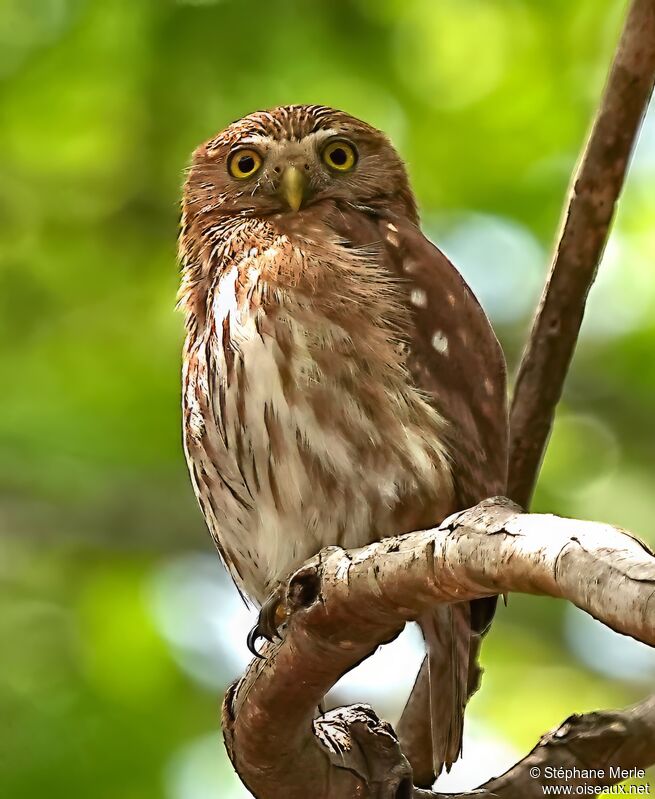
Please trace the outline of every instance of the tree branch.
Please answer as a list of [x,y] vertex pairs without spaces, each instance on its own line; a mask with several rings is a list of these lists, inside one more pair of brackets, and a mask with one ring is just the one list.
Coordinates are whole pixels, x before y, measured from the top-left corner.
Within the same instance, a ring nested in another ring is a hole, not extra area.
[[[227,749],[238,773],[259,799],[319,797],[367,797],[404,799],[437,795],[412,789],[411,770],[393,731],[364,706],[339,709],[312,723],[316,705],[338,678],[399,631],[404,622],[435,602],[460,600],[515,590],[568,598],[610,626],[651,644],[655,643],[655,564],[649,552],[630,536],[610,526],[522,514],[505,503],[483,504],[445,522],[440,529],[382,542],[352,554],[330,548],[295,574],[288,587],[288,605],[292,612],[283,642],[268,649],[268,659],[253,663],[242,681],[226,694],[223,720]],[[586,298],[597,270],[636,135],[655,81],[655,0],[633,0],[594,125],[574,181],[554,261],[517,377],[511,417],[510,496],[528,506],[582,321]],[[482,787],[475,797],[542,797],[539,781],[526,777],[532,764],[595,768],[646,766],[655,763],[655,706],[652,699],[631,710],[574,717],[543,739],[530,755],[501,777]],[[421,675],[400,726],[405,751],[415,766],[429,763],[423,724],[414,722],[425,715]]]
[[[655,558],[637,539],[608,525],[523,513],[507,500],[486,501],[445,521],[439,528],[382,541],[359,550],[345,551],[335,546],[322,551],[292,576],[287,589],[288,622],[283,641],[266,651],[267,659],[253,663],[242,681],[226,695],[223,720],[228,752],[245,785],[260,799],[315,797],[411,797],[411,770],[391,729],[364,706],[336,710],[312,724],[317,705],[339,678],[382,643],[396,636],[406,621],[415,619],[438,602],[462,601],[512,591],[566,598],[616,630],[653,645],[655,640]],[[538,756],[555,762],[561,747],[541,742]],[[629,746],[620,755],[630,760]]]
[[529,506],[555,413],[578,337],[588,292],[595,278],[635,140],[655,82],[655,0],[632,0],[598,112],[572,184],[570,196],[549,277],[517,375],[511,412],[510,475],[508,494],[525,508]]
[[[505,773],[482,786],[492,795],[506,799],[543,799],[542,785],[595,786],[608,786],[622,781],[622,777],[613,770],[646,769],[655,763],[655,696],[623,711],[604,711],[572,716],[556,729],[545,735],[529,755]],[[554,770],[566,769],[575,772],[564,779],[557,770],[554,777],[549,777],[548,767]],[[598,771],[597,776],[581,776],[590,771]]]
[[[563,386],[578,337],[588,292],[595,277],[638,130],[650,97],[655,79],[655,0],[632,0],[599,108],[572,184],[556,252],[527,346],[520,364],[516,380],[510,418],[510,450],[508,495],[525,509],[529,506]],[[416,777],[424,784],[429,783],[432,768],[430,730],[426,712],[428,692],[427,661],[424,661],[398,727],[403,749],[413,766]]]

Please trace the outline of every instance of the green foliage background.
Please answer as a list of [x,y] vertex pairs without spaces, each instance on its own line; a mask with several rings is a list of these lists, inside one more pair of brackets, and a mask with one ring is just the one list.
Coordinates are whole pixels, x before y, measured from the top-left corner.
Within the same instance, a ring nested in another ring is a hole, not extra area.
[[[596,104],[626,4],[614,0],[195,0],[0,0],[0,642],[0,797],[83,799],[205,799],[240,795],[224,762],[218,732],[219,691],[193,679],[181,665],[152,611],[151,586],[159,570],[182,555],[212,551],[189,487],[180,444],[179,375],[182,318],[173,312],[177,280],[175,244],[181,178],[191,149],[228,122],[254,109],[289,102],[317,102],[338,106],[387,130],[408,162],[429,232],[458,262],[490,310],[512,365],[516,363],[545,272],[567,184]],[[589,312],[534,508],[619,523],[655,543],[653,514],[655,358],[655,114],[649,114],[598,285],[591,293]],[[557,603],[513,597],[485,647],[487,677],[471,713],[490,733],[524,752],[540,734],[572,712],[628,703],[644,694],[655,667],[645,654],[624,654],[618,637],[590,643],[587,665],[573,651],[565,607]],[[599,671],[592,664],[606,661],[609,646],[618,665]],[[646,665],[636,677],[623,668],[641,657]]]

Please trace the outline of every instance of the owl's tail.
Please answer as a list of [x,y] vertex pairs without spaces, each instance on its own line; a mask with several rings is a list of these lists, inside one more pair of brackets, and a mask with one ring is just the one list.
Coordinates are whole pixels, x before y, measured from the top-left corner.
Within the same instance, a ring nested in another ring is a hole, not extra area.
[[[472,683],[477,681],[477,669],[476,658],[480,638],[472,631],[471,614],[471,604],[467,602],[440,605],[419,620],[427,648],[429,680],[429,691],[433,765],[435,777],[439,775],[445,765],[447,771],[462,753],[463,722],[466,703],[472,688]],[[471,675],[471,668],[475,671],[475,676]]]

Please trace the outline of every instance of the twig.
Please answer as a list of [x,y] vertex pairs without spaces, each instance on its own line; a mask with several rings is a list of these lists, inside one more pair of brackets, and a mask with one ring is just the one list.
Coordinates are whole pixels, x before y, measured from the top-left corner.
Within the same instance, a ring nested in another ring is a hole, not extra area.
[[[571,717],[556,729],[545,735],[531,753],[501,776],[490,781],[481,787],[503,799],[540,799],[544,796],[543,785],[592,786],[610,786],[622,781],[621,771],[644,770],[655,764],[655,697],[651,697],[642,703],[622,711],[599,711]],[[574,771],[568,778],[563,778],[559,769]],[[592,776],[582,776],[591,770],[598,773]]]
[[588,292],[594,280],[624,179],[632,149],[655,82],[655,0],[632,0],[599,109],[572,185],[570,197],[550,274],[517,375],[511,412],[511,424],[509,496],[525,508],[529,506],[555,413],[578,337]]
[[[559,727],[544,735],[532,751],[504,774],[482,785],[478,791],[462,795],[482,799],[541,799],[545,795],[544,786],[563,786],[574,796],[576,787],[585,786],[585,793],[592,795],[590,788],[611,786],[623,781],[627,772],[647,769],[655,763],[655,696],[624,710],[596,712],[573,716],[565,720]],[[416,790],[413,799],[436,799],[445,795],[436,792]]]
[[655,645],[655,557],[629,534],[607,525],[522,513],[511,503],[503,499],[483,503],[448,519],[437,529],[382,541],[349,553],[336,547],[328,548],[296,572],[288,585],[287,604],[290,615],[283,641],[268,652],[266,660],[254,663],[242,681],[226,697],[223,722],[228,750],[238,774],[259,799],[377,797],[381,799],[411,796],[410,769],[392,730],[377,719],[369,708],[343,709],[321,720],[317,730],[311,727],[316,706],[339,677],[371,653],[379,643],[395,637],[405,622],[416,618],[438,602],[465,600],[512,591],[566,598],[618,631]]

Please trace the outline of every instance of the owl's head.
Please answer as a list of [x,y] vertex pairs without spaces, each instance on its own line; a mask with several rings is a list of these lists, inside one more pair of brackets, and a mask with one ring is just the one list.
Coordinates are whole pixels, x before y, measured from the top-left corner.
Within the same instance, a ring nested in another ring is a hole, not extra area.
[[308,105],[292,105],[253,113],[230,125],[195,151],[185,190],[186,205],[222,216],[262,216],[284,213],[293,214],[326,200],[359,205],[388,207],[400,201],[411,217],[415,215],[415,206],[404,164],[387,138],[381,131],[343,112],[322,106]]

